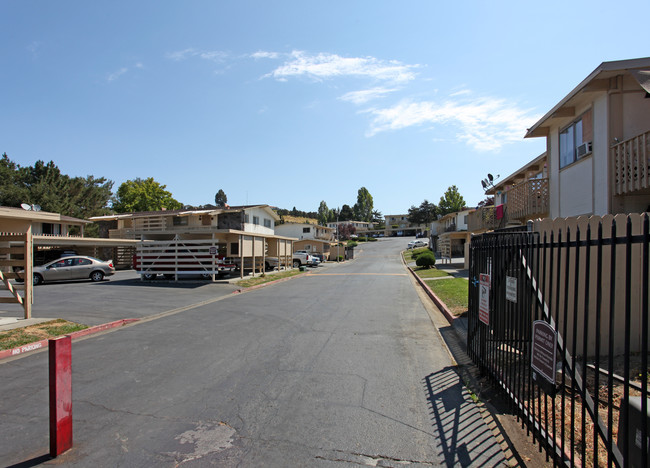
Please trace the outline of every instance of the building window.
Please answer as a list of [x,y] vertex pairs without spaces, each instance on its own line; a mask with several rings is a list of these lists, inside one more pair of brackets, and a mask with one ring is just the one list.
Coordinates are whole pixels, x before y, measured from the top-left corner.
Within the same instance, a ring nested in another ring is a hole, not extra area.
[[247,223],[251,222],[249,220],[249,215],[247,214],[245,214],[245,221],[243,222]]
[[264,218],[264,227],[271,228],[271,220],[266,218]]
[[581,155],[578,150],[584,143],[591,143],[592,127],[591,110],[582,116],[577,120],[560,132],[559,139],[560,169],[575,162],[583,156],[588,154],[584,147]]
[[175,216],[177,217],[173,217],[173,226],[187,226],[188,224],[188,219],[187,217],[183,217]]
[[258,225],[260,224],[259,219],[259,217],[257,216],[253,216],[253,223],[254,225]]
[[468,222],[468,215],[464,215],[463,225],[464,224],[466,225]]
[[303,233],[310,233],[310,227],[304,227],[303,229]]
[[231,244],[231,248],[230,246],[231,254],[232,256],[239,255],[239,244],[238,242],[234,242],[232,243]]

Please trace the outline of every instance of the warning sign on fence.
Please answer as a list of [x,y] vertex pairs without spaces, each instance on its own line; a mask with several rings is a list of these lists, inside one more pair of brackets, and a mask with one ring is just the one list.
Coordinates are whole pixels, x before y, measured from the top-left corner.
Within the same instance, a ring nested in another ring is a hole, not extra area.
[[540,320],[533,321],[532,336],[531,366],[534,371],[533,376],[534,380],[538,382],[540,380],[536,374],[542,377],[549,383],[555,385],[556,348],[557,350],[557,333],[551,325],[544,321]]
[[479,274],[479,320],[489,326],[489,307],[490,285],[490,275],[486,274]]

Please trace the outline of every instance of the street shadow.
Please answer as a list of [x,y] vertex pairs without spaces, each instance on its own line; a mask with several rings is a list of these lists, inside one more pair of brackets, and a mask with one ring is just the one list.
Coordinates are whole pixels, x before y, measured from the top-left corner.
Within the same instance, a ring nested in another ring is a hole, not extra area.
[[433,427],[438,436],[436,440],[438,452],[445,465],[449,467],[495,467],[504,465],[505,458],[500,445],[496,440],[492,432],[483,419],[479,410],[462,383],[460,376],[455,367],[449,366],[425,377],[423,381],[431,416]]
[[[465,387],[473,394],[477,396],[480,401],[486,405],[492,415],[497,414],[515,416],[512,410],[487,378],[482,377],[478,369],[467,354],[467,333],[466,326],[460,327],[447,326],[439,329],[440,334],[457,364],[456,371]],[[508,458],[507,466],[528,466],[519,452],[520,448],[514,442],[501,422],[497,417],[492,417],[493,431],[498,434],[501,441],[507,448],[506,454]],[[458,338],[460,333],[463,339]]]
[[40,464],[44,463],[53,459],[49,454],[45,454],[19,463],[8,466],[5,468],[29,468],[40,465]]

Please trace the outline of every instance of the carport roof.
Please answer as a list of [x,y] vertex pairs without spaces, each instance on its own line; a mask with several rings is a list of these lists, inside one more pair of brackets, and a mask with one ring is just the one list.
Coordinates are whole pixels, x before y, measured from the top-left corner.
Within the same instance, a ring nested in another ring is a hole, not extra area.
[[58,213],[43,211],[28,211],[20,208],[0,206],[0,218],[19,219],[26,219],[37,222],[62,223],[81,225],[85,224],[89,224],[93,221],[89,221],[77,218],[62,215]]

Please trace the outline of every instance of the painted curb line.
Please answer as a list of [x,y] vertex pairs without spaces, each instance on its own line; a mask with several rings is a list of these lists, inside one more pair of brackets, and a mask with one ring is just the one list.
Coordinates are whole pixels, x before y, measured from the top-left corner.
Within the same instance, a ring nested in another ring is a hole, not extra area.
[[[74,339],[93,334],[110,329],[123,326],[135,322],[139,321],[139,319],[124,319],[107,323],[91,327],[71,333],[67,335]],[[30,343],[20,347],[12,349],[0,351],[0,360],[9,357],[17,356],[32,351],[48,347],[48,339],[44,339],[36,342]]]

